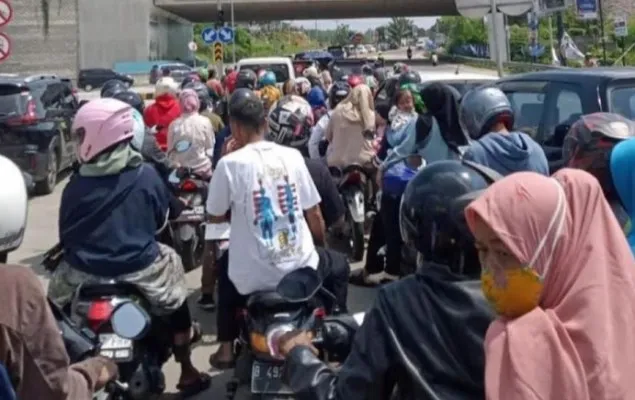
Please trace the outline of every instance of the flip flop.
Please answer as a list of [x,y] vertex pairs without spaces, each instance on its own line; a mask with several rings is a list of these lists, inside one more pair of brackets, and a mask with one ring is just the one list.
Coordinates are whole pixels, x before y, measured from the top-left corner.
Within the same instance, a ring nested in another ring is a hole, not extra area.
[[196,395],[206,390],[210,387],[212,378],[208,375],[200,372],[198,379],[192,382],[185,384],[180,383],[176,385],[177,390],[179,390],[181,398],[188,398]]
[[219,370],[226,370],[231,369],[235,367],[235,360],[218,360],[218,358],[217,353],[215,353],[210,356],[209,361],[210,364],[214,369]]

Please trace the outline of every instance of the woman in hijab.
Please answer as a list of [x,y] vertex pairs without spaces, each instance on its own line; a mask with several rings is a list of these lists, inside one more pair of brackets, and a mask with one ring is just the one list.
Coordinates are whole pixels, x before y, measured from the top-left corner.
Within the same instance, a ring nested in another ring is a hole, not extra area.
[[215,139],[214,130],[210,119],[199,114],[200,102],[197,93],[191,89],[185,89],[180,94],[179,99],[182,112],[182,116],[173,121],[169,126],[167,143],[168,147],[168,157],[170,161],[180,166],[192,168],[197,174],[203,177],[211,177],[212,165],[210,158],[207,154],[207,150],[214,149]]
[[562,169],[551,178],[532,172],[519,172],[499,180],[467,207],[465,215],[470,229],[474,234],[483,271],[481,277],[483,292],[499,316],[488,328],[485,342],[486,364],[485,379],[487,400],[546,400],[558,398],[581,400],[623,400],[635,398],[635,382],[630,375],[635,368],[635,261],[623,233],[608,204],[596,179],[582,170]]
[[362,84],[353,88],[348,97],[337,106],[332,115],[324,135],[329,144],[329,151],[327,155],[327,162],[328,166],[344,167],[356,163],[374,170],[372,163],[374,152],[373,144],[375,129],[375,117],[373,97],[369,87]]
[[446,143],[449,147],[457,148],[468,144],[468,138],[460,126],[458,113],[459,107],[458,103],[460,98],[460,93],[454,88],[446,84],[436,82],[428,85],[421,91],[421,95],[428,110],[434,117],[439,127],[441,135]]
[[635,255],[635,233],[632,228],[632,222],[635,215],[635,138],[618,143],[611,152],[610,157],[610,170],[613,186],[620,204],[613,204],[613,210],[620,221],[632,251]]

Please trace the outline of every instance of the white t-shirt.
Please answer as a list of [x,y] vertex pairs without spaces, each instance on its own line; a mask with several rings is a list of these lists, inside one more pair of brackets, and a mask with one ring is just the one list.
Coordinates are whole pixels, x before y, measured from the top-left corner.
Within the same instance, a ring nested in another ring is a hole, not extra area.
[[311,233],[304,218],[303,211],[318,205],[321,199],[299,151],[270,142],[263,141],[247,145],[241,149],[223,156],[217,166],[210,183],[207,204],[207,213],[216,216],[221,216],[231,209],[231,226],[229,250],[229,277],[239,292],[244,295],[263,290],[274,290],[283,276],[297,268],[308,267],[317,268],[319,257],[315,249]]
[[326,114],[321,117],[316,124],[312,127],[311,132],[310,138],[308,144],[308,150],[310,158],[314,159],[318,159],[322,158],[319,153],[319,144],[323,139],[329,122],[332,114],[334,110],[329,110]]

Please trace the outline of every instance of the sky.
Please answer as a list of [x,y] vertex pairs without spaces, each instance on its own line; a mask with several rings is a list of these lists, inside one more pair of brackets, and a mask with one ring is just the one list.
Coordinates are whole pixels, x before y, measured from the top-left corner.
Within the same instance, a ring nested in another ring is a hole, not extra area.
[[[351,29],[354,30],[364,31],[370,28],[375,28],[389,23],[390,18],[370,18],[368,19],[351,19],[329,20],[317,20],[318,29],[335,29],[338,23],[341,24],[346,24],[350,25]],[[418,27],[427,29],[433,25],[438,17],[418,17],[414,18],[411,18]],[[291,21],[292,25],[301,26],[307,29],[313,29],[315,26],[315,20],[297,20]]]

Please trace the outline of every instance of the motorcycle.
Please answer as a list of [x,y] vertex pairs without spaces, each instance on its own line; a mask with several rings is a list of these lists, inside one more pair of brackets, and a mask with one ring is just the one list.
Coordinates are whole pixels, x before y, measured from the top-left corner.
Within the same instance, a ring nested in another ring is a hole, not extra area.
[[[294,398],[294,392],[283,382],[284,370],[284,359],[280,354],[278,344],[280,337],[291,330],[303,330],[313,332],[313,343],[320,351],[320,357],[327,362],[342,362],[350,351],[353,336],[363,321],[363,313],[354,315],[340,314],[334,295],[323,288],[321,280],[315,270],[307,267],[296,270],[286,275],[281,281],[275,291],[254,293],[248,298],[247,305],[243,312],[243,327],[236,345],[237,360],[233,378],[227,384],[227,398],[231,400],[261,399],[278,400]],[[325,306],[328,302],[333,304],[332,311],[329,315]]]
[[[186,272],[191,271],[201,264],[204,250],[204,229],[203,224],[205,220],[205,201],[208,189],[209,179],[198,175],[188,168],[177,168],[169,175],[168,180],[176,194],[188,207],[177,217],[170,221],[168,233],[172,241],[172,246],[180,255]],[[173,151],[183,152],[191,148],[191,141],[181,140],[175,144]]]
[[362,261],[364,253],[364,235],[366,228],[365,222],[373,218],[374,214],[369,214],[367,219],[366,210],[371,208],[366,205],[368,199],[366,195],[371,181],[367,175],[366,171],[358,164],[353,164],[342,169],[335,167],[329,167],[330,174],[335,180],[345,204],[347,207],[345,218],[350,227],[350,239],[351,257],[353,261]]
[[433,66],[437,66],[438,64],[438,58],[437,54],[432,54],[431,58],[432,64]]

